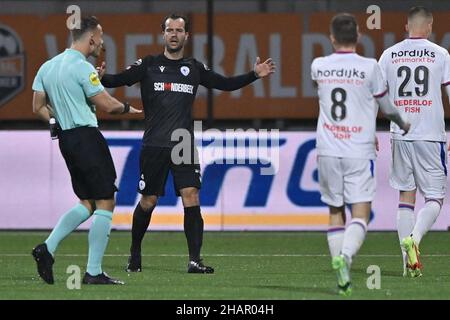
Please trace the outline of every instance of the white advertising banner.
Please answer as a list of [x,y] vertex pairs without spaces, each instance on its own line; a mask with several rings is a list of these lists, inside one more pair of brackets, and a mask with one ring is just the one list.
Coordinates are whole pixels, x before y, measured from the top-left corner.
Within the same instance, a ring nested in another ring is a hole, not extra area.
[[[289,132],[239,131],[222,132],[210,130],[196,134],[196,140],[202,172],[202,186],[200,198],[206,230],[326,230],[328,222],[328,208],[320,200],[316,159],[315,132]],[[51,141],[48,131],[2,131],[0,135],[0,229],[52,229],[62,214],[75,205],[77,199],[73,192],[69,174],[59,150],[58,141]],[[113,218],[113,229],[130,229],[133,210],[139,199],[137,188],[139,180],[139,157],[142,133],[134,131],[104,131],[104,135],[108,142],[116,167],[118,192],[116,198],[116,207]],[[390,143],[388,132],[378,133],[380,149],[376,163],[377,194],[373,205],[369,230],[395,230],[399,193],[389,186]],[[183,230],[183,209],[180,198],[175,197],[172,180],[170,176],[166,185],[166,195],[160,199],[152,218],[150,230]],[[433,230],[447,230],[450,225],[449,205],[447,200]],[[423,204],[423,198],[417,197],[416,212]],[[89,228],[88,221],[79,228]]]

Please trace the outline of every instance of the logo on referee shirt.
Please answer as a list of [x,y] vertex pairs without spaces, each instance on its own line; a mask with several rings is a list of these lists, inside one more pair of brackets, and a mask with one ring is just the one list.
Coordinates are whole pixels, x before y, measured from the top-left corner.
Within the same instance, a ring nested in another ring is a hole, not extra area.
[[186,76],[190,73],[190,69],[186,66],[182,66],[180,69],[181,73],[185,76]]
[[92,85],[96,86],[100,85],[100,80],[99,80],[97,72],[92,72],[89,77],[90,81]]
[[8,26],[0,24],[0,106],[1,106],[21,92],[24,88],[25,78],[25,55],[23,51],[23,46],[22,41],[16,32]]
[[163,71],[164,73],[165,66],[160,66],[159,68],[162,74]]

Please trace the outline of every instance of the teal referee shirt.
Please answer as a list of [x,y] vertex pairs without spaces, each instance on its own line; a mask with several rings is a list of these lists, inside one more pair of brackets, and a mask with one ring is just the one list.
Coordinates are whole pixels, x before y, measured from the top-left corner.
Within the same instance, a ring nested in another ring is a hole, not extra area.
[[101,93],[104,89],[98,77],[98,74],[93,65],[89,63],[84,55],[77,50],[71,49],[66,49],[65,51],[44,63],[40,68],[34,80],[32,88],[35,91],[45,92],[51,105],[55,112],[55,118],[63,130],[70,129],[83,126],[98,127],[97,118],[95,112],[95,106],[87,99]]

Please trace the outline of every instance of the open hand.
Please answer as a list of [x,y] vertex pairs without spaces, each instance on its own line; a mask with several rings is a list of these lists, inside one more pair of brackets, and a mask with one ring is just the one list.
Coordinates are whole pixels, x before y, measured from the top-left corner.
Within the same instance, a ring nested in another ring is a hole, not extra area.
[[260,57],[257,57],[256,60],[254,67],[254,71],[259,78],[262,78],[267,76],[275,72],[275,63],[271,60],[273,59],[269,58],[265,61],[262,64],[260,61]]

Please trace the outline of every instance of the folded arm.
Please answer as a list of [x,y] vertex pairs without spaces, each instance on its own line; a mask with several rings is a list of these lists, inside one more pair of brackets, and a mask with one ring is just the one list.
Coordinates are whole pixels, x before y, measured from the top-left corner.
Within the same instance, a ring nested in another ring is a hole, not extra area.
[[207,75],[206,74],[201,84],[208,88],[212,88],[221,90],[226,91],[231,91],[239,89],[249,84],[258,79],[258,78],[253,71],[242,75],[230,77],[226,77],[210,70]]

